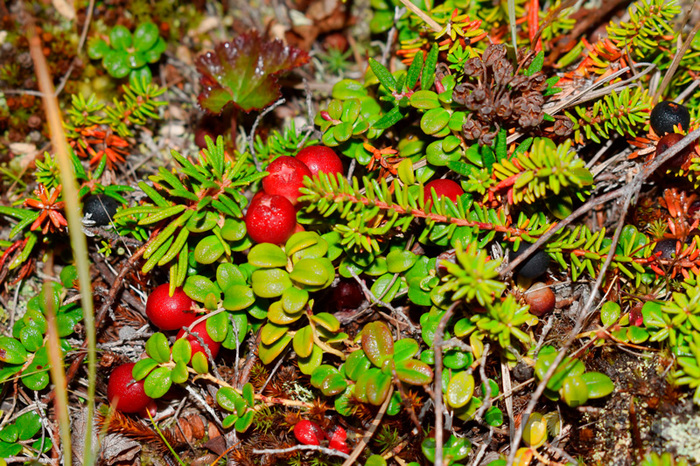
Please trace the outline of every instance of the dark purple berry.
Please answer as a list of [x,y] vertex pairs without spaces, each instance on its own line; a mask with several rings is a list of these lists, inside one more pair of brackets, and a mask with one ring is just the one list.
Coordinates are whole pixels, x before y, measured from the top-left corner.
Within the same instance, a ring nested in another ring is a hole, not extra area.
[[91,195],[85,198],[83,208],[85,219],[95,223],[91,225],[100,226],[108,225],[115,214],[120,204],[114,199],[104,194],[98,194],[96,195]]
[[650,125],[659,136],[674,132],[674,126],[680,125],[683,130],[688,131],[690,122],[690,115],[688,109],[684,106],[671,101],[662,101],[655,106],[651,112],[650,117]]
[[[515,271],[520,277],[528,279],[534,279],[539,277],[547,271],[550,263],[550,257],[543,250],[539,250],[529,256],[526,260],[516,267]],[[510,261],[512,261],[521,255],[524,251],[528,249],[529,245],[522,245],[517,252],[510,251],[509,256]]]

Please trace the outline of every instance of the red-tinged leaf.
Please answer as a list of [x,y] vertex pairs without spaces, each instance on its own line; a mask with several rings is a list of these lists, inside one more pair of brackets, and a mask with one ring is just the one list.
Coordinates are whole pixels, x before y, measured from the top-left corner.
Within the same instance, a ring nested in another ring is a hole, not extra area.
[[310,58],[305,52],[285,45],[280,40],[268,41],[263,39],[256,30],[240,35],[231,41],[218,44],[213,51],[207,52],[197,58],[196,65],[200,74],[200,79],[203,89],[198,98],[201,107],[210,113],[219,114],[230,103],[246,112],[262,109],[271,104],[281,96],[277,75],[287,72],[308,62]]
[[387,325],[379,321],[369,323],[365,326],[362,332],[362,347],[368,359],[377,367],[382,368],[385,361],[394,355],[394,343],[392,334]]
[[395,367],[397,376],[401,381],[414,385],[425,385],[430,383],[433,378],[433,371],[426,363],[415,359],[409,359],[411,360],[398,361],[395,363]]

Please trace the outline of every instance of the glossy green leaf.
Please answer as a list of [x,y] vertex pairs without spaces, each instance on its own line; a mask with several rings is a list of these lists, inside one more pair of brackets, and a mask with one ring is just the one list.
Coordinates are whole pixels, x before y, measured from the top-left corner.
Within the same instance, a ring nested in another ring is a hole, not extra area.
[[474,377],[466,371],[462,371],[452,376],[448,384],[446,396],[446,401],[449,406],[454,409],[460,408],[466,405],[470,400],[473,395],[475,386]]
[[264,365],[270,363],[281,354],[291,341],[292,337],[287,334],[285,334],[273,344],[269,345],[261,344],[259,348],[259,356]]
[[192,350],[191,345],[188,339],[183,337],[175,341],[172,348],[172,358],[175,363],[182,362],[186,364],[190,361],[192,354]]
[[603,324],[607,327],[615,323],[620,318],[621,312],[620,305],[612,301],[607,301],[601,308],[601,320]]
[[255,266],[263,268],[273,268],[278,267],[282,268],[286,266],[288,260],[287,256],[281,247],[268,243],[260,243],[251,248],[247,258],[249,263]]
[[323,350],[319,347],[313,344],[311,354],[306,357],[298,357],[297,362],[298,362],[298,366],[302,374],[308,375],[312,374],[314,370],[320,366],[322,361],[323,355]]
[[540,413],[534,412],[530,416],[523,430],[522,438],[526,444],[536,448],[544,444],[547,438],[547,424]]
[[246,432],[252,423],[254,419],[255,411],[248,411],[241,416],[235,423],[235,428],[237,432],[241,433]]
[[17,339],[8,337],[0,336],[0,361],[10,364],[23,364],[27,359],[27,351]]
[[298,320],[302,317],[303,313],[299,313],[291,314],[286,312],[280,300],[270,304],[267,314],[268,321],[276,325],[285,326],[289,325]]
[[187,278],[183,286],[183,290],[189,297],[195,301],[202,303],[206,301],[209,294],[212,294],[218,298],[221,292],[217,285],[208,278],[201,275],[192,275]]
[[254,271],[251,278],[253,292],[258,296],[264,298],[274,298],[282,295],[283,291],[292,286],[292,283],[287,272],[281,269],[276,268],[272,269],[262,269]]
[[338,332],[340,328],[340,324],[338,320],[334,315],[324,312],[310,316],[316,325],[329,331],[333,333]]
[[594,399],[605,397],[614,391],[615,387],[612,381],[607,375],[597,372],[586,372],[580,376],[585,383],[588,389],[588,394],[589,398]]
[[309,294],[307,290],[294,287],[288,287],[283,293],[281,299],[281,303],[285,311],[290,314],[296,314],[303,310],[307,303],[309,298]]
[[132,370],[132,376],[136,381],[144,379],[152,370],[159,366],[158,361],[150,358],[144,358],[136,362]]
[[413,339],[407,338],[399,340],[394,343],[394,356],[393,358],[396,362],[410,359],[417,354],[420,348],[418,342]]
[[387,464],[386,460],[380,455],[374,454],[369,457],[365,463],[365,466],[386,466]]
[[224,308],[230,311],[237,311],[246,309],[255,302],[255,296],[250,286],[239,284],[229,286],[225,291],[222,304]]
[[[261,329],[261,342],[266,345],[271,345],[279,340],[283,336],[288,333],[289,328],[285,325],[277,325],[273,323],[266,323]],[[289,338],[291,339],[291,335]]]
[[576,376],[570,376],[565,379],[560,390],[561,397],[569,406],[574,408],[585,404],[589,398],[589,393],[586,381],[584,379],[580,374]]
[[246,229],[245,224],[242,220],[227,218],[224,222],[224,224],[221,229],[221,236],[226,240],[231,242],[238,241],[244,238],[246,235],[247,230]]
[[199,374],[207,374],[209,371],[209,364],[208,360],[206,356],[203,352],[197,352],[192,356],[191,361],[192,368]]
[[450,118],[450,112],[442,108],[435,108],[427,111],[422,117],[419,125],[425,134],[434,135],[446,127]]
[[127,53],[123,51],[109,50],[102,59],[102,64],[110,75],[118,79],[126,77],[131,70],[129,63],[129,57]]
[[303,258],[297,262],[289,276],[293,281],[300,284],[314,287],[323,286],[328,282],[330,277],[326,266],[320,262],[324,259],[317,259]]
[[153,47],[156,43],[159,37],[159,31],[157,26],[152,22],[148,21],[138,25],[133,34],[133,41],[135,49],[139,51],[146,51]]
[[41,429],[42,424],[41,422],[41,418],[36,412],[30,411],[18,416],[14,423],[17,427],[17,436],[20,441],[25,441],[30,439],[37,435]]
[[130,31],[125,27],[121,25],[117,25],[112,28],[109,35],[111,47],[115,49],[121,50],[125,50],[132,46],[132,36]]
[[225,252],[225,248],[217,236],[213,235],[204,237],[200,240],[195,248],[194,256],[198,263],[203,264],[211,264],[217,261]]
[[171,374],[171,370],[164,367],[158,367],[151,372],[145,379],[144,384],[144,390],[148,396],[155,399],[160,398],[166,394],[172,385]]
[[224,312],[220,312],[214,313],[206,319],[206,331],[212,340],[219,343],[224,341],[229,330],[230,321],[229,320],[229,314]]
[[355,350],[347,358],[343,367],[346,375],[353,381],[357,381],[362,374],[371,368],[371,362],[362,350]]
[[216,396],[216,400],[218,405],[224,409],[230,412],[235,412],[238,403],[243,400],[242,396],[231,387],[222,387],[217,391]]
[[367,379],[365,391],[366,390],[367,401],[374,406],[378,406],[382,404],[388,395],[391,385],[391,375],[380,371]]
[[386,256],[387,264],[387,268],[390,273],[401,273],[411,268],[417,260],[418,256],[410,251],[394,249]]
[[188,380],[189,374],[186,363],[190,361],[184,362],[180,361],[175,364],[171,371],[170,376],[173,383],[180,384],[184,383]]
[[159,363],[165,363],[170,361],[171,355],[170,347],[167,338],[162,332],[156,332],[147,341],[145,347],[148,355]]
[[313,329],[309,326],[305,326],[297,331],[293,338],[293,349],[301,359],[310,356],[314,345],[313,333]]

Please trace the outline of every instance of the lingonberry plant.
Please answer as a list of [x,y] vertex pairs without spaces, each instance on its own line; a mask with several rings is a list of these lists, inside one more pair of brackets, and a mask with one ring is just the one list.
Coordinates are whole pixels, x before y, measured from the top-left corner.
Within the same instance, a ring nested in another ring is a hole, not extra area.
[[[700,65],[698,30],[676,1],[605,2],[597,11],[586,3],[526,0],[347,3],[327,12],[327,1],[260,11],[240,19],[230,5],[185,6],[128,0],[75,8],[63,2],[3,9],[0,36],[0,153],[3,195],[0,206],[0,319],[7,324],[0,338],[1,407],[0,454],[15,463],[104,462],[243,464],[489,464],[682,464],[700,461],[693,438],[697,426],[673,413],[695,411],[700,404],[700,200],[696,193],[700,172],[697,76]],[[103,404],[97,418],[107,437],[92,435],[93,401]],[[55,54],[57,36],[76,51]],[[38,98],[46,98],[47,115],[39,114]]]

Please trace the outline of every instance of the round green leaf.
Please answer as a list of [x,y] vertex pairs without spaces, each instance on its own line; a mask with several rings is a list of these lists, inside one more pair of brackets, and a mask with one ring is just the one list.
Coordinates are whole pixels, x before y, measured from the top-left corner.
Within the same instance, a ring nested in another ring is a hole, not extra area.
[[411,358],[417,354],[420,348],[418,343],[414,340],[409,338],[405,338],[397,341],[394,344],[394,361],[398,362],[399,361],[407,360]]
[[33,352],[37,350],[43,346],[43,334],[39,328],[35,325],[28,325],[21,329],[19,333],[19,337],[22,344],[28,352]]
[[577,407],[586,403],[589,398],[589,392],[585,379],[580,375],[575,376],[570,376],[565,379],[561,388],[560,391],[562,398],[570,407]]
[[547,424],[540,413],[535,412],[530,415],[523,431],[522,437],[524,442],[534,448],[536,448],[544,444],[547,438]]
[[371,404],[377,406],[381,405],[388,395],[391,384],[391,375],[380,371],[379,373],[367,380],[366,387],[367,401]]
[[139,51],[145,51],[151,49],[155,44],[159,37],[159,32],[158,28],[154,23],[149,21],[150,22],[141,23],[135,30],[133,36],[133,41],[135,49]]
[[249,263],[257,267],[266,268],[273,268],[278,267],[282,268],[286,266],[288,260],[287,256],[280,246],[269,243],[260,243],[251,248],[247,258]]
[[614,391],[615,386],[611,380],[607,375],[597,372],[587,372],[580,376],[586,384],[589,398],[594,399],[605,397]]
[[270,305],[267,315],[268,321],[274,324],[282,326],[286,326],[300,319],[303,313],[290,314],[286,312],[283,306],[281,301],[276,301]]
[[224,312],[220,312],[212,314],[206,321],[206,330],[210,338],[214,341],[219,343],[224,341],[229,330],[230,325],[229,314]]
[[136,381],[144,379],[149,373],[159,365],[158,361],[151,358],[146,358],[140,360],[136,362],[132,370],[132,376]]
[[147,64],[145,59],[143,55],[139,52],[135,52],[128,55],[128,59],[129,65],[132,70],[142,68]]
[[236,265],[229,263],[222,263],[217,267],[216,276],[216,280],[218,285],[221,290],[225,290],[233,285],[246,285],[246,278]]
[[235,412],[238,403],[243,400],[240,394],[236,392],[233,388],[229,387],[222,387],[217,391],[216,396],[216,400],[218,405],[224,409],[230,412]]
[[379,277],[374,283],[371,288],[373,295],[385,302],[390,302],[395,298],[401,287],[402,282],[400,277],[395,277],[395,274],[388,273]]
[[328,272],[325,266],[321,263],[321,259],[313,259],[305,258],[300,260],[295,264],[293,269],[289,276],[294,282],[304,285],[313,286],[322,286],[328,282],[329,278]]
[[277,325],[273,323],[266,323],[261,329],[261,340],[262,344],[267,345],[271,345],[280,340],[284,335],[288,333],[289,329],[286,325]]
[[339,374],[340,376],[340,371],[333,366],[325,364],[315,369],[311,375],[310,380],[311,385],[317,388],[319,388],[327,376],[334,374]]
[[236,219],[228,218],[224,221],[224,224],[221,229],[221,236],[226,240],[231,242],[238,241],[242,239],[246,236],[246,229],[244,221]]
[[235,423],[235,428],[237,432],[242,433],[248,429],[252,423],[254,419],[255,411],[249,411],[240,416],[240,417]]
[[175,365],[172,370],[170,376],[173,383],[181,384],[186,382],[188,380],[189,374],[186,364],[190,361],[185,362],[179,361]]
[[418,258],[418,256],[410,251],[394,249],[386,256],[387,264],[387,268],[390,273],[401,273],[409,269],[414,265]]
[[144,382],[144,390],[149,397],[156,399],[165,395],[172,385],[171,374],[171,370],[164,367],[158,367],[147,376]]
[[195,248],[194,255],[197,262],[201,264],[211,264],[218,260],[225,252],[225,248],[217,236],[211,235],[201,239]]
[[283,291],[292,286],[292,283],[287,272],[281,269],[275,268],[273,269],[262,269],[254,271],[251,279],[253,292],[258,296],[264,298],[274,298],[282,295]]
[[449,381],[447,390],[446,399],[448,405],[454,409],[460,408],[466,405],[470,400],[473,395],[475,384],[473,376],[465,371],[463,371],[454,375]]
[[129,30],[125,27],[121,25],[116,25],[111,31],[109,36],[110,40],[111,47],[117,50],[125,50],[132,46],[132,36]]
[[370,369],[371,365],[371,361],[366,356],[363,350],[356,350],[348,356],[343,367],[346,375],[352,380],[357,381],[361,375],[363,373]]
[[220,296],[220,290],[217,285],[208,278],[200,275],[192,275],[187,278],[183,287],[183,291],[192,299],[203,304],[207,299],[208,295],[212,294],[217,297]]
[[325,396],[333,396],[344,392],[348,385],[348,384],[344,377],[338,373],[327,375],[319,387],[324,395]]
[[411,106],[419,109],[423,109],[427,110],[439,107],[440,105],[437,94],[435,92],[427,90],[420,90],[413,93],[410,98],[410,102]]
[[323,312],[311,316],[311,319],[319,326],[333,333],[337,332],[340,328],[340,324],[337,318],[331,314]]
[[110,47],[104,39],[98,37],[94,37],[88,41],[87,51],[88,55],[91,59],[96,60],[103,58],[105,54],[110,51]]
[[437,133],[447,126],[450,118],[450,112],[442,108],[434,108],[426,112],[421,119],[420,126],[424,133],[431,135]]
[[309,299],[309,294],[307,290],[294,287],[290,287],[285,290],[282,295],[281,300],[282,305],[285,311],[290,314],[295,314],[303,310]]
[[39,433],[42,425],[40,416],[36,412],[30,411],[19,416],[15,421],[15,425],[17,426],[18,430],[17,434],[20,441],[25,441],[30,439]]
[[252,305],[255,301],[255,297],[253,291],[249,286],[236,284],[228,287],[224,293],[224,297],[222,305],[226,309],[232,311],[236,311],[245,309]]
[[380,455],[375,454],[370,456],[367,460],[365,464],[365,466],[386,466],[387,464],[386,460]]

